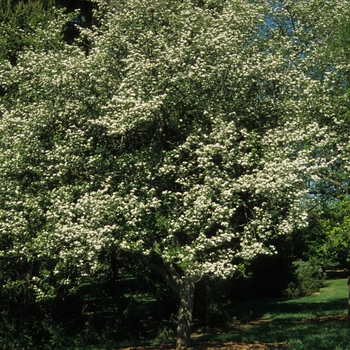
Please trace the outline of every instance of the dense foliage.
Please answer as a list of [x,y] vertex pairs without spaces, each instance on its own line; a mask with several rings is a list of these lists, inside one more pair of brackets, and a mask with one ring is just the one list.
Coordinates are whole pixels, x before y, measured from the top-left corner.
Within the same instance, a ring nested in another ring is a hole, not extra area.
[[[328,64],[323,60],[330,57],[330,45],[350,11],[347,1],[278,2],[272,5],[266,1],[207,1],[127,0],[94,3],[94,18],[86,26],[80,11],[68,15],[62,10],[50,9],[49,21],[43,17],[29,25],[30,34],[20,39],[14,56],[7,49],[1,57],[0,74],[1,100],[0,153],[0,267],[4,295],[26,295],[32,306],[63,300],[67,295],[77,297],[85,284],[93,284],[109,275],[114,282],[118,273],[132,262],[157,273],[181,298],[178,320],[178,346],[187,346],[193,306],[194,285],[204,277],[225,278],[244,272],[246,263],[258,256],[275,253],[274,239],[280,235],[289,236],[308,225],[308,209],[318,199],[314,192],[328,184],[346,188],[349,148],[348,135],[339,132],[346,124],[347,93],[342,82],[349,66],[334,54]],[[12,41],[11,33],[4,21],[0,27],[3,47]],[[77,35],[68,39],[64,34],[68,23],[77,29]]]

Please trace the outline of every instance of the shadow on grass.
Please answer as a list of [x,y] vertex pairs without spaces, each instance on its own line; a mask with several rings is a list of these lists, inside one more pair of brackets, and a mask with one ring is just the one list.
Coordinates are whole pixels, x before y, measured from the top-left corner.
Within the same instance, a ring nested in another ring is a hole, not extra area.
[[[237,304],[234,311],[237,318],[244,321],[225,334],[209,334],[198,338],[194,342],[213,340],[217,341],[252,342],[257,341],[271,343],[288,343],[288,349],[315,349],[320,350],[324,349],[341,350],[350,349],[350,334],[349,330],[350,324],[346,316],[347,308],[347,299],[344,298],[327,301],[317,301],[316,297],[313,301],[310,297],[310,301],[304,301],[302,299],[278,301],[274,300],[269,300],[243,303]],[[325,317],[325,315],[340,315],[336,317]]]
[[304,324],[300,323],[294,323],[289,320],[285,321],[281,320],[277,320],[267,324],[259,326],[243,331],[223,337],[219,337],[218,340],[225,341],[248,342],[253,342],[258,339],[261,342],[277,342],[275,343],[287,342],[290,349],[338,349],[349,349],[350,340],[349,327],[349,323],[333,322],[321,324],[313,323]]
[[245,319],[266,317],[267,314],[269,317],[286,318],[301,318],[317,316],[328,314],[335,314],[344,313],[347,307],[347,299],[345,298],[328,301],[320,302],[315,301],[311,302],[267,301],[263,301],[237,304],[234,308],[234,312],[238,319]]

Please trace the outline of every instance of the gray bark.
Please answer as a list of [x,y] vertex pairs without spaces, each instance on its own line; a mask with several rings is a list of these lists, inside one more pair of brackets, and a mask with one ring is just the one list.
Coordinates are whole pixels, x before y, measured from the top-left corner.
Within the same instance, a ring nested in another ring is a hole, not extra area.
[[191,326],[193,310],[194,292],[195,284],[193,280],[185,277],[179,283],[179,288],[180,304],[178,316],[177,335],[176,349],[187,349],[189,345],[190,341],[191,331]]
[[348,278],[348,288],[349,292],[348,299],[348,317],[350,317],[350,275]]

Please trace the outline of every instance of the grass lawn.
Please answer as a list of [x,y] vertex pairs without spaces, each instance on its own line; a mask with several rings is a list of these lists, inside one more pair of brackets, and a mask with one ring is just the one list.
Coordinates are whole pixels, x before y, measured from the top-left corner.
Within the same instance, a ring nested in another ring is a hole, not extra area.
[[267,342],[285,342],[289,345],[287,349],[293,350],[300,349],[310,349],[345,350],[350,349],[350,333],[349,328],[350,324],[347,319],[348,288],[346,279],[326,280],[324,288],[320,288],[320,292],[309,297],[279,300],[278,299],[247,302],[236,304],[235,311],[239,318],[246,318],[246,324],[237,324],[236,330],[229,333],[207,336],[218,341],[252,342],[256,341]]
[[[272,299],[238,303],[234,305],[233,314],[237,317],[232,319],[232,326],[229,330],[203,333],[193,339],[193,349],[199,348],[203,350],[203,342],[219,342],[223,344],[223,349],[237,349],[233,347],[224,347],[224,342],[230,342],[251,344],[255,342],[274,344],[281,343],[280,347],[275,345],[273,349],[304,350],[350,350],[350,323],[347,318],[348,288],[346,279],[327,280],[324,287],[318,292],[309,297],[290,299]],[[78,349],[80,350],[106,350],[123,348],[122,344],[92,346]],[[145,349],[146,345],[139,347],[131,347],[137,349]],[[134,346],[137,344],[128,344],[128,346]],[[221,349],[217,345],[214,349]],[[272,348],[268,346],[264,349]],[[157,349],[157,346],[151,348]]]

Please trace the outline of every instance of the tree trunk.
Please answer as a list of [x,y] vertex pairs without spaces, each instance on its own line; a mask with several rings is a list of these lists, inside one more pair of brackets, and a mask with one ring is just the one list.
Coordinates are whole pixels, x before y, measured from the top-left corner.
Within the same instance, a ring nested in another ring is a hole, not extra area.
[[348,316],[350,319],[350,275],[347,280],[348,290]]
[[180,305],[178,315],[177,335],[176,348],[177,350],[184,349],[188,349],[191,333],[191,327],[193,308],[195,281],[193,278],[179,275],[172,263],[165,264],[165,270],[159,267],[148,260],[144,259],[143,262],[156,272],[160,274],[180,298]]
[[194,292],[195,284],[193,280],[189,278],[185,278],[181,280],[178,286],[179,290],[180,302],[178,317],[177,336],[176,349],[187,349],[189,345],[190,341],[191,330],[192,314],[193,310]]

